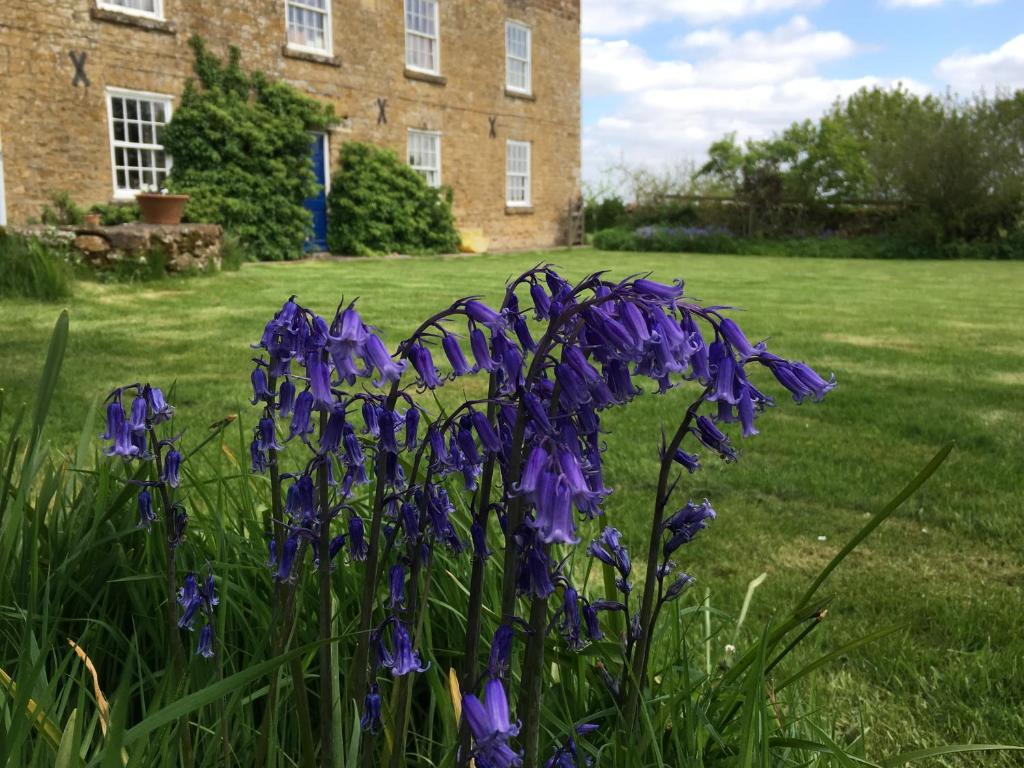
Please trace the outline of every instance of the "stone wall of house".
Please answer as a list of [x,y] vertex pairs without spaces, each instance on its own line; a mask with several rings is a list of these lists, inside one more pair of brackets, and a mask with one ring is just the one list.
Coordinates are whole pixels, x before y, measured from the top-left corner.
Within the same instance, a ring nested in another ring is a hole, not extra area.
[[[580,191],[580,0],[440,0],[440,78],[417,79],[405,70],[404,0],[332,0],[333,58],[299,58],[285,48],[285,0],[163,0],[165,22],[142,21],[97,7],[102,0],[1,0],[0,5],[0,139],[3,150],[8,220],[18,225],[37,215],[53,191],[66,190],[82,205],[109,201],[113,188],[106,91],[110,87],[180,96],[193,64],[188,38],[199,32],[213,52],[224,53],[230,44],[242,49],[243,65],[287,80],[315,98],[332,103],[343,121],[331,134],[332,156],[346,139],[369,141],[395,149],[403,157],[409,128],[442,132],[442,182],[453,187],[456,218],[461,229],[480,229],[494,248],[546,247],[566,242],[568,208]],[[528,99],[505,93],[505,19],[523,22],[532,28],[533,92]],[[532,142],[532,209],[505,209],[505,142],[509,139]],[[88,85],[76,80],[75,58],[83,56]],[[387,99],[386,124],[379,121],[378,99]]]

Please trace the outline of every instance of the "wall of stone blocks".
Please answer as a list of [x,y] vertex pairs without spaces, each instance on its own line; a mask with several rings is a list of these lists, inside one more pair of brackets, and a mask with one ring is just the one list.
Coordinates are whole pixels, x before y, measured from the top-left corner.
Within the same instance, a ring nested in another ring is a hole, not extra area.
[[[112,87],[180,96],[193,64],[188,37],[200,33],[212,52],[225,53],[231,44],[241,48],[243,65],[286,80],[317,99],[332,103],[343,121],[331,136],[333,156],[345,140],[369,141],[392,148],[404,157],[408,128],[423,128],[442,132],[442,183],[452,186],[458,226],[482,230],[494,249],[545,247],[565,242],[568,210],[580,189],[580,0],[440,0],[441,83],[412,79],[405,73],[403,0],[332,0],[333,61],[311,61],[285,55],[285,0],[164,0],[165,25],[143,25],[97,11],[96,0],[0,0],[0,123],[8,220],[16,225],[36,216],[55,190],[69,190],[80,205],[109,201],[113,188],[105,88]],[[505,92],[504,20],[522,21],[532,28],[533,94],[528,100]],[[525,212],[505,209],[505,140],[532,141],[532,208]],[[75,84],[71,53],[86,55],[85,69],[91,85]],[[387,124],[378,124],[377,99],[387,99]],[[491,117],[496,118],[496,138],[489,138]]]

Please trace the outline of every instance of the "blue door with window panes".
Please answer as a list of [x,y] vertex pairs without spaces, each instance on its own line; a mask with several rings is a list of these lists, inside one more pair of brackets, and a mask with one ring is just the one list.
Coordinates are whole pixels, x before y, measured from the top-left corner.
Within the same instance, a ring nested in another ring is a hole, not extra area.
[[318,189],[315,195],[306,199],[304,205],[312,213],[312,229],[304,245],[305,251],[327,251],[327,199],[328,155],[328,139],[326,133],[314,133],[311,148],[311,161]]

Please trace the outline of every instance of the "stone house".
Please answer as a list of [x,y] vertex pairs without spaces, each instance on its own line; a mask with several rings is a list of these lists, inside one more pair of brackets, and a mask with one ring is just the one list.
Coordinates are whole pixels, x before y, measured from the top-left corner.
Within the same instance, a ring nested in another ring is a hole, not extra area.
[[158,186],[174,162],[160,147],[160,128],[171,116],[194,62],[188,38],[198,32],[212,51],[223,55],[231,44],[241,48],[243,65],[288,81],[312,97],[331,103],[342,120],[325,135],[312,137],[311,163],[326,186],[341,143],[350,140],[368,141],[394,149],[432,184],[452,187],[457,225],[498,248],[545,247],[565,243],[570,236],[569,214],[580,187],[580,0],[112,0],[0,0],[0,223],[22,224],[38,214],[54,192],[66,189],[80,205],[131,199],[137,191]]

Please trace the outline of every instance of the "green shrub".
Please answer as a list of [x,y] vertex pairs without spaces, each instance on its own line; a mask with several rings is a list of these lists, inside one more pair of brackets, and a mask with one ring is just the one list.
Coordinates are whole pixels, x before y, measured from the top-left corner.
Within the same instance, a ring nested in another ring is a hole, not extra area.
[[126,204],[112,204],[101,203],[93,205],[88,212],[101,215],[101,222],[103,226],[116,226],[137,221],[140,219],[140,213],[138,205],[134,203]]
[[584,214],[587,231],[596,232],[621,225],[626,217],[626,207],[622,199],[616,195],[599,200],[591,199],[586,202]]
[[193,37],[190,43],[195,53],[198,82],[188,82],[180,103],[163,134],[164,147],[174,158],[174,166],[167,186],[174,191],[191,195],[185,214],[188,220],[218,223],[235,233],[245,248],[262,260],[299,259],[312,221],[302,202],[317,190],[310,160],[310,131],[326,127],[333,118],[333,110],[310,99],[288,84],[271,81],[261,72],[247,74],[241,70],[239,49],[231,48],[227,64],[207,52],[201,39]]
[[903,236],[815,237],[776,239],[735,237],[726,231],[709,228],[642,227],[634,231],[622,228],[604,230],[594,234],[591,243],[600,250],[682,253],[733,254],[814,258],[915,259],[947,260],[952,259],[997,260],[1024,259],[1024,232],[1014,232],[998,240],[928,242]]
[[243,263],[250,260],[245,249],[241,244],[239,239],[233,232],[225,232],[221,256],[221,270],[226,271],[238,271]]
[[44,205],[40,217],[41,223],[52,226],[78,226],[83,224],[85,211],[73,201],[68,191],[58,191],[51,195],[52,208],[48,205]]
[[73,276],[66,255],[36,239],[9,233],[0,226],[0,296],[32,298],[47,301],[56,301],[72,296]]
[[342,146],[340,169],[333,178],[328,204],[328,246],[333,253],[360,255],[397,252],[411,254],[453,252],[460,242],[451,211],[451,194],[431,188],[419,174],[401,161],[394,152],[356,142],[349,142]]

